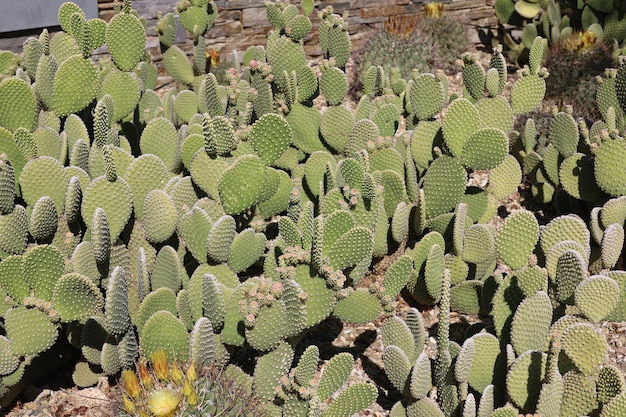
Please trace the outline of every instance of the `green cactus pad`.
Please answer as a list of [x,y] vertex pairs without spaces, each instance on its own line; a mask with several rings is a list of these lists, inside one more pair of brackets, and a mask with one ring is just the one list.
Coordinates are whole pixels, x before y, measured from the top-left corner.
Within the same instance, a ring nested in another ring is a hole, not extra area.
[[426,73],[418,75],[410,91],[409,99],[413,112],[419,120],[427,120],[432,118],[443,109],[446,99],[444,86],[433,74]]
[[587,277],[587,264],[583,257],[577,252],[573,250],[566,250],[559,258],[556,269],[556,295],[558,300],[564,303],[572,304],[574,300],[574,296],[577,286]]
[[173,291],[168,288],[161,288],[154,290],[147,295],[141,303],[138,311],[134,319],[134,324],[136,327],[138,332],[140,333],[148,319],[155,313],[162,310],[171,312],[173,315],[177,315],[176,302],[176,297]]
[[115,71],[110,71],[102,81],[100,86],[99,97],[109,94],[113,99],[114,103],[112,119],[114,121],[120,120],[130,114],[137,105],[140,99],[141,93],[140,89],[141,85],[140,81],[136,74],[131,72]]
[[605,192],[612,196],[620,196],[626,194],[626,187],[624,179],[626,176],[626,167],[622,162],[620,157],[626,150],[626,140],[620,138],[616,138],[602,143],[597,149],[595,153],[594,166],[594,172],[597,185]]
[[[406,356],[410,362],[414,362],[423,349],[423,344],[420,346],[416,346],[413,333],[406,323],[397,316],[393,316],[385,320],[381,329],[381,336],[382,342],[385,347],[393,345],[397,346]],[[401,389],[404,387],[404,381],[403,383]]]
[[354,157],[358,152],[366,147],[369,141],[376,142],[380,135],[377,125],[369,119],[362,119],[355,123],[350,134],[344,150],[345,157]]
[[467,91],[474,100],[478,100],[484,97],[486,72],[482,65],[477,62],[477,57],[470,54],[463,54],[463,65],[462,69],[463,83]]
[[230,252],[233,241],[236,235],[236,225],[233,217],[226,215],[218,219],[213,225],[207,239],[207,251],[208,257],[216,262],[226,262]]
[[602,193],[594,178],[594,169],[592,159],[581,153],[574,153],[568,157],[561,163],[559,171],[559,179],[561,184],[567,193],[573,197],[585,201],[595,201],[599,200]]
[[215,338],[213,332],[213,328],[210,321],[205,317],[201,317],[196,321],[190,334],[190,349],[189,358],[198,366],[210,366],[215,356]]
[[536,109],[541,103],[544,97],[546,90],[546,86],[545,79],[537,75],[527,75],[519,79],[515,82],[511,91],[511,104],[514,114],[519,115],[526,114]]
[[338,398],[335,398],[324,412],[324,416],[335,417],[347,417],[364,410],[371,406],[375,401],[378,394],[376,386],[370,383],[357,383],[350,386],[339,394]]
[[146,196],[143,205],[144,209],[143,218],[146,236],[147,240],[152,243],[160,243],[165,241],[174,233],[177,222],[177,210],[171,197],[162,190],[156,189],[149,192]]
[[343,153],[351,131],[355,123],[355,118],[351,110],[347,107],[343,105],[329,106],[322,114],[319,128],[325,142],[329,146],[336,152]]
[[472,337],[474,340],[474,353],[472,362],[470,375],[468,379],[469,386],[479,392],[483,392],[492,382],[494,378],[494,372],[496,367],[496,363],[501,353],[498,339],[494,336],[488,333],[480,333]]
[[496,254],[496,248],[495,231],[492,225],[474,224],[469,227],[464,233],[462,258],[465,262],[478,263],[484,262],[493,258]]
[[563,351],[583,375],[588,376],[597,371],[600,364],[604,361],[607,354],[607,346],[605,338],[597,333],[591,324],[585,323],[578,323],[570,326],[564,331],[561,337],[561,344]]
[[224,324],[224,319],[227,311],[226,300],[228,297],[229,290],[221,284],[215,276],[211,273],[205,273],[202,277],[201,289],[202,295],[202,305],[204,314],[211,322],[216,329],[221,329]]
[[19,177],[21,176],[21,172],[27,161],[27,160],[17,144],[13,134],[6,129],[0,126],[0,146],[3,150],[2,153],[6,154],[7,158],[10,162],[13,168],[15,181],[14,182],[14,191],[16,196],[20,196],[21,192],[19,182]]
[[22,192],[22,197],[28,205],[32,206],[38,200],[43,196],[50,196],[54,203],[57,213],[62,213],[64,209],[65,195],[69,179],[62,166],[57,159],[48,156],[44,156],[29,161],[24,167],[19,177],[19,182]]
[[0,265],[0,287],[5,294],[18,302],[22,302],[26,297],[30,296],[31,289],[27,282],[22,275],[22,256],[14,255],[4,258]]
[[515,212],[508,217],[499,231],[496,236],[496,246],[500,259],[514,269],[519,269],[526,263],[528,256],[532,253],[539,238],[539,226],[535,216],[530,212],[525,210],[521,210]]
[[327,287],[325,279],[315,274],[315,273],[309,265],[298,265],[296,268],[296,276],[295,280],[307,295],[306,310],[306,327],[308,328],[321,322],[328,317],[333,310],[336,302],[335,292],[331,289]]
[[[281,170],[278,171],[279,179],[279,183],[275,193],[269,198],[264,201],[259,202],[257,206],[263,218],[268,219],[277,214],[287,209],[289,202],[289,198],[294,185],[293,181],[288,174]],[[271,170],[268,167],[268,177]]]
[[343,269],[355,265],[364,258],[371,253],[373,246],[372,232],[369,228],[358,226],[351,229],[345,233],[334,242],[331,247],[329,253],[330,266],[334,269]]
[[320,89],[324,95],[330,107],[340,105],[348,90],[348,81],[345,73],[339,68],[333,66],[322,71],[319,83]]
[[227,214],[238,214],[257,203],[260,196],[261,196],[267,175],[266,169],[261,159],[253,155],[242,155],[228,168],[224,172],[220,177],[218,187],[220,200],[224,209]]
[[281,156],[290,145],[292,141],[292,130],[289,125],[283,118],[276,114],[266,114],[254,123],[250,132],[249,139],[252,146],[263,162],[268,165],[272,163]]
[[322,371],[322,375],[319,382],[317,393],[320,399],[324,401],[329,398],[334,393],[345,383],[353,368],[354,360],[351,354],[346,352],[342,352],[333,356],[325,365]]
[[311,386],[317,371],[317,367],[319,360],[319,348],[315,345],[309,345],[302,354],[295,369],[294,381],[301,386]]
[[556,278],[557,264],[558,260],[563,253],[567,250],[574,250],[581,254],[586,259],[588,259],[588,248],[584,248],[579,242],[571,240],[565,240],[554,245],[547,254],[545,264],[549,277],[554,281]]
[[578,145],[578,140],[579,136],[578,125],[574,119],[569,113],[561,112],[554,116],[550,125],[550,141],[563,157],[567,158],[571,156],[576,152]]
[[82,319],[98,312],[104,307],[104,300],[98,287],[87,277],[78,273],[69,273],[62,276],[56,284],[54,288],[52,301],[55,308],[59,313],[63,322],[69,322]]
[[19,357],[13,352],[12,346],[10,340],[4,336],[0,336],[0,375],[6,375],[10,374],[15,371],[18,367],[20,363]]
[[540,241],[540,245],[544,253],[547,253],[556,244],[564,240],[574,240],[580,243],[585,248],[589,247],[590,241],[590,233],[585,224],[579,217],[568,215],[564,216],[560,216],[550,221],[544,230],[542,230]]
[[158,117],[151,120],[146,126],[142,133],[140,140],[141,154],[153,154],[160,158],[167,168],[171,171],[175,171],[179,162],[178,150],[178,140],[176,128],[168,119],[162,117]]
[[511,341],[515,352],[519,355],[529,350],[542,350],[545,338],[548,336],[548,331],[552,321],[552,305],[549,296],[544,291],[540,291],[535,294],[525,299],[517,308],[511,324]]
[[623,411],[626,407],[626,391],[622,391],[622,392],[614,397],[611,401],[604,405],[601,412],[600,417],[608,417],[619,416]]
[[469,136],[463,146],[460,159],[465,166],[471,169],[485,170],[494,168],[501,164],[508,153],[508,139],[503,131],[497,128],[484,128],[476,131]]
[[282,77],[283,71],[287,71],[288,75],[292,71],[298,71],[301,66],[306,65],[306,61],[303,46],[299,43],[293,42],[289,37],[281,37],[271,44],[268,43],[267,53],[268,61],[271,65],[273,74],[280,85]]
[[169,311],[156,311],[146,322],[141,331],[140,344],[143,354],[149,357],[154,352],[158,350],[165,350],[169,360],[184,361],[188,360],[190,347],[189,336],[183,323]]
[[415,127],[411,139],[411,153],[416,166],[420,172],[426,169],[436,157],[433,153],[433,148],[436,147],[442,148],[443,144],[443,139],[441,130],[442,126],[440,122],[436,120],[422,120]]
[[545,373],[545,367],[547,359],[547,355],[540,351],[531,350],[523,353],[518,357],[510,368],[506,378],[506,387],[512,401],[519,407],[525,410],[534,411],[536,405],[540,394]]
[[266,241],[265,235],[261,233],[255,233],[253,229],[249,228],[236,235],[230,247],[228,258],[228,263],[232,270],[238,273],[244,271],[255,263],[262,256],[265,249]]
[[611,224],[615,223],[623,225],[626,220],[626,196],[622,196],[610,199],[601,207],[599,214],[600,225],[602,229],[607,229]]
[[448,108],[442,124],[442,131],[445,142],[452,155],[457,156],[461,155],[468,139],[479,127],[480,119],[480,115],[478,111],[468,99],[460,98],[452,102]]
[[621,296],[617,304],[613,310],[606,318],[606,320],[611,321],[625,321],[624,317],[626,317],[626,297],[622,296],[626,293],[626,274],[621,271],[610,271],[607,275],[616,281],[620,287],[620,292]]
[[180,289],[182,282],[182,278],[181,274],[182,268],[181,261],[179,256],[175,249],[168,245],[166,245],[161,247],[156,256],[150,280],[150,286],[153,291],[159,288],[168,288],[175,292],[176,292]]
[[427,218],[431,218],[441,214],[446,213],[455,208],[462,198],[467,182],[467,178],[465,170],[457,159],[445,155],[436,159],[429,167],[424,177],[422,186],[424,190],[424,197],[426,201],[426,214]]
[[255,317],[253,328],[245,328],[246,341],[255,349],[266,352],[274,349],[278,347],[279,343],[286,335],[285,326],[277,326],[276,323],[286,323],[288,317],[286,308],[284,304],[279,302],[275,302],[270,306],[264,306]]
[[298,149],[305,153],[310,154],[316,151],[322,151],[326,149],[319,137],[319,133],[321,118],[319,110],[314,107],[309,107],[298,103],[294,103],[290,110],[289,114],[286,116],[286,120],[289,124],[293,133],[293,145]]
[[106,34],[106,42],[111,54],[113,61],[118,68],[123,71],[129,71],[133,69],[140,60],[145,51],[146,43],[146,32],[144,27],[138,18],[130,13],[123,12],[117,14],[111,19],[107,25]]
[[100,207],[105,211],[109,224],[111,241],[115,241],[126,225],[132,213],[132,194],[130,188],[124,179],[118,177],[115,182],[109,182],[104,175],[95,179],[86,189],[83,195],[83,202],[81,207],[81,211],[83,219],[90,222],[93,218],[96,208]]
[[6,312],[5,319],[5,326],[6,334],[11,342],[13,351],[16,355],[23,356],[37,354],[47,350],[53,345],[58,336],[58,327],[51,322],[46,313],[38,310],[19,306],[11,309]]
[[183,215],[177,227],[178,232],[185,242],[187,248],[198,262],[202,263],[207,261],[207,239],[212,226],[212,222],[208,214],[204,210],[199,207],[194,206],[192,210]]
[[58,220],[58,215],[55,208],[54,203],[50,197],[46,196],[43,196],[36,201],[32,208],[32,209],[29,221],[29,232],[33,239],[40,241],[45,240],[52,237],[57,230]]
[[[481,291],[482,293],[483,282],[478,280],[465,280],[451,287],[450,294],[450,300],[451,310],[455,311],[461,314],[480,314]],[[461,276],[464,277],[466,273]]]
[[484,128],[490,127],[494,128],[498,128],[507,134],[513,128],[514,120],[514,115],[511,106],[505,98],[501,96],[497,96],[495,97],[483,98],[475,103],[475,109],[479,112],[480,120],[480,126]]
[[588,415],[598,408],[597,396],[594,381],[577,370],[571,370],[565,374],[563,378],[564,386],[564,391],[560,411],[561,415]]
[[594,275],[583,280],[577,287],[574,294],[575,305],[579,308],[583,315],[593,322],[599,322],[609,315],[614,309],[620,298],[620,289],[618,283],[612,278],[601,275]]
[[364,288],[359,288],[345,298],[339,300],[335,306],[333,313],[339,318],[348,322],[357,324],[370,322],[378,316],[382,310],[380,302],[376,296]]
[[292,348],[287,342],[281,341],[276,349],[261,356],[257,361],[254,371],[253,388],[254,392],[260,400],[267,402],[272,401],[275,396],[275,387],[279,386],[281,379],[289,370],[293,359],[294,353]]
[[[74,55],[67,59],[60,65],[54,76],[53,87],[53,110],[59,116],[66,116],[72,113],[75,113],[83,109],[93,101],[96,96],[98,87],[98,73],[94,64],[88,59],[86,59],[79,55]],[[77,94],[76,85],[81,85],[80,94]]]
[[385,273],[383,281],[384,293],[394,299],[405,286],[410,278],[413,267],[413,261],[411,257],[405,255],[394,261]]
[[131,324],[128,307],[128,281],[125,270],[120,266],[116,266],[110,276],[108,282],[105,303],[105,314],[107,330],[112,335],[120,337],[126,334]]
[[22,127],[30,131],[35,127],[36,115],[36,99],[34,93],[26,82],[16,77],[12,77],[6,79],[0,83],[0,114],[0,126],[14,133],[17,128]]
[[626,381],[624,380],[624,376],[620,369],[614,365],[610,364],[602,367],[599,373],[597,383],[598,401],[603,404],[608,404],[615,398],[626,392]]
[[136,217],[141,220],[144,214],[144,201],[147,194],[154,189],[162,189],[169,179],[170,175],[168,170],[160,158],[152,154],[144,154],[133,160],[126,170],[124,176],[132,192],[133,208]]
[[38,299],[45,300],[50,300],[53,295],[54,285],[63,274],[64,270],[64,265],[63,254],[55,246],[49,245],[38,245],[26,252],[23,256],[22,260],[23,276],[33,290],[34,294]]

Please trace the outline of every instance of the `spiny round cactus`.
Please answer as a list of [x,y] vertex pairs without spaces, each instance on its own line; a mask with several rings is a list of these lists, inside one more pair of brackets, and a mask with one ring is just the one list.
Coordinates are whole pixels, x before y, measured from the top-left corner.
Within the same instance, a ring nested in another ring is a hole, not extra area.
[[[597,85],[595,77],[602,74],[606,68],[613,68],[616,64],[611,46],[594,38],[594,42],[587,44],[578,43],[583,37],[584,32],[567,37],[564,41],[560,41],[549,48],[545,64],[551,76],[546,79],[546,97],[559,103],[573,105],[577,111],[582,113],[595,112],[596,95]],[[586,87],[580,90],[581,85]]]

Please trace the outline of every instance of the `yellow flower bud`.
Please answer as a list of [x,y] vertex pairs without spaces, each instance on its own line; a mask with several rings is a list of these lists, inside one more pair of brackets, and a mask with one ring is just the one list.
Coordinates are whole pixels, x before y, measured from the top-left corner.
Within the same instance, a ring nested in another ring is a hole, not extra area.
[[122,372],[122,378],[124,382],[124,386],[127,392],[131,398],[136,399],[140,393],[141,389],[139,382],[135,373],[130,369],[124,369]]
[[140,379],[144,387],[149,388],[152,386],[152,378],[146,366],[146,365],[145,361],[140,361],[138,364],[138,371]]
[[191,406],[193,406],[197,405],[198,401],[198,397],[194,388],[188,379],[187,381],[186,379],[183,389],[183,394],[184,394],[188,404]]
[[158,379],[163,380],[168,379],[169,375],[169,368],[167,360],[167,353],[163,350],[158,350],[153,352],[151,356],[152,360],[152,364],[156,375]]
[[197,378],[197,374],[195,364],[195,362],[192,362],[188,368],[186,372],[186,376],[189,381],[193,383]]
[[184,379],[184,375],[178,365],[174,362],[172,366],[171,374],[173,382],[180,385],[183,381]]
[[132,414],[134,414],[136,410],[135,407],[134,403],[132,401],[129,397],[124,395],[123,398],[124,409],[129,413]]

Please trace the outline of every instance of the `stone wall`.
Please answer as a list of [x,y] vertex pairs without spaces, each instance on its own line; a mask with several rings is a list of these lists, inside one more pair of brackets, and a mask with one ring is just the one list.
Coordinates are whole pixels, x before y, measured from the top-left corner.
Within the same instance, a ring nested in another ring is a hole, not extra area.
[[[207,34],[207,46],[216,49],[222,56],[235,50],[241,53],[251,45],[264,45],[267,33],[271,28],[266,16],[263,0],[216,0],[219,12],[219,16],[215,25]],[[353,39],[353,44],[358,47],[360,41],[370,29],[384,22],[388,16],[417,14],[422,11],[425,0],[335,0],[321,1],[317,0],[316,5],[317,10],[332,5],[335,12],[344,15],[349,25],[349,31]],[[449,0],[443,1],[446,14],[457,16],[461,24],[466,24],[471,42],[479,43],[477,26],[488,26],[495,27],[497,23],[493,7],[495,0]],[[166,13],[173,10],[177,0],[133,0],[133,8],[148,19],[148,46],[155,60],[160,60],[158,38],[153,30],[158,12]],[[0,35],[0,50],[5,49],[20,51],[24,40],[29,36],[37,36],[41,29],[29,32]],[[314,13],[312,17],[314,31],[305,41],[305,50],[312,59],[321,54],[316,32],[319,21]],[[114,14],[114,0],[98,0],[99,16],[108,21]],[[192,41],[188,39],[180,45],[183,49],[190,50]],[[105,47],[96,53],[106,53]],[[299,0],[291,0],[295,5]]]

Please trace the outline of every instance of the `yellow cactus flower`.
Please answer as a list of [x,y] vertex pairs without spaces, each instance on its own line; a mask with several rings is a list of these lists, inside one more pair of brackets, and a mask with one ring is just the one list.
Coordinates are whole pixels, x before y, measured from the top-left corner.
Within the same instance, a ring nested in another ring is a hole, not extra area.
[[172,366],[171,374],[173,382],[179,385],[182,384],[182,383],[184,379],[184,375],[182,371],[175,361]]
[[186,376],[188,380],[192,383],[197,379],[197,374],[195,364],[195,362],[192,362],[189,366],[186,372]]
[[196,392],[194,388],[189,380],[186,380],[183,389],[183,393],[186,399],[187,403],[191,406],[196,406],[198,402],[198,397]]
[[134,414],[136,410],[135,406],[132,400],[132,399],[125,395],[124,394],[123,399],[124,408],[128,413],[133,414]]
[[443,4],[438,2],[429,2],[424,5],[424,9],[426,16],[434,18],[441,18],[443,15]]
[[124,382],[124,386],[127,392],[131,398],[135,399],[139,396],[141,389],[140,384],[139,386],[139,381],[135,373],[130,369],[124,369],[122,372],[122,378]]
[[148,409],[157,417],[173,417],[178,407],[180,401],[178,396],[168,389],[163,389],[153,392],[150,396],[148,402]]
[[146,364],[144,360],[143,360],[138,363],[138,371],[141,382],[142,383],[144,387],[149,388],[152,386],[152,378],[147,368]]
[[167,353],[163,350],[158,350],[153,352],[151,356],[152,360],[152,364],[156,375],[159,380],[164,380],[168,379],[169,375],[169,368],[167,360]]

